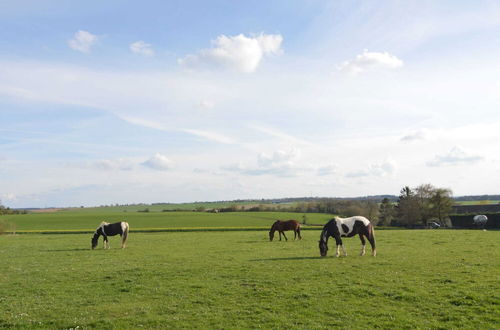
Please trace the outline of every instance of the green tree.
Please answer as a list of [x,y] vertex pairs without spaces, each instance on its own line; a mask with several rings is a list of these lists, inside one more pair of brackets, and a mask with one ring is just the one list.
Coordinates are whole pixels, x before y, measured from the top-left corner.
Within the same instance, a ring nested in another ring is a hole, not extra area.
[[396,219],[399,225],[410,226],[417,224],[421,218],[421,210],[418,199],[415,195],[414,191],[410,187],[406,186],[401,190],[396,208]]
[[429,219],[433,218],[433,213],[431,199],[437,189],[433,185],[429,184],[422,184],[414,189],[416,198],[419,206],[420,212],[420,222],[424,225],[426,225]]
[[379,209],[379,225],[388,226],[390,225],[394,217],[394,206],[390,201],[388,198],[384,198],[381,203]]
[[438,219],[441,224],[445,224],[444,219],[449,216],[452,209],[454,203],[452,197],[452,192],[450,189],[438,188],[434,192],[430,199],[432,215]]

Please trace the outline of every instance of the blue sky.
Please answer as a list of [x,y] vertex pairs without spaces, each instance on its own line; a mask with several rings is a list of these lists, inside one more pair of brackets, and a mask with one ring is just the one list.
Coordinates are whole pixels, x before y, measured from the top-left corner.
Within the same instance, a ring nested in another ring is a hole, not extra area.
[[245,1],[39,1],[3,1],[0,6],[0,201],[12,207],[81,206],[121,203],[179,202],[298,196],[359,196],[377,194],[397,194],[402,186],[427,183],[452,189],[455,195],[499,193],[494,179],[500,174],[498,147],[500,127],[500,3],[493,1]]

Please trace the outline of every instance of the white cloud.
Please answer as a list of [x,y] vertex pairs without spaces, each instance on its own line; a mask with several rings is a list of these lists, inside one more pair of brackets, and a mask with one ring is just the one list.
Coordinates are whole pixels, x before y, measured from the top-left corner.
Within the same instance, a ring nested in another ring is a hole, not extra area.
[[352,178],[366,177],[370,176],[381,177],[393,174],[397,170],[397,166],[395,162],[391,160],[388,160],[382,163],[376,163],[368,165],[367,168],[347,173],[345,177]]
[[91,51],[91,47],[97,42],[98,38],[97,36],[89,32],[82,30],[80,30],[75,33],[74,38],[69,40],[68,43],[69,47],[73,49],[84,53],[88,53]]
[[156,154],[146,161],[141,164],[152,169],[163,171],[170,170],[173,166],[173,162],[164,155],[160,154],[161,153],[156,153]]
[[353,59],[344,62],[337,67],[339,71],[348,73],[353,74],[358,74],[366,71],[377,70],[390,70],[399,68],[403,66],[403,61],[395,56],[390,54],[386,52],[370,52],[365,49],[362,54],[358,55]]
[[286,150],[279,150],[275,151],[271,154],[265,153],[260,153],[257,157],[257,166],[246,166],[239,163],[221,168],[224,170],[241,173],[241,174],[254,176],[265,175],[271,175],[279,177],[294,177],[307,170],[314,170],[309,166],[303,166],[298,163],[301,154],[300,150],[293,148]]
[[429,133],[427,130],[423,129],[411,133],[402,137],[401,140],[403,142],[411,142],[421,140],[426,140],[428,137]]
[[17,196],[15,194],[11,193],[2,193],[4,194],[0,194],[0,205],[2,200],[9,201],[15,201],[17,200]]
[[154,56],[155,52],[152,48],[151,44],[145,43],[145,42],[141,40],[130,44],[130,50],[134,53],[145,56]]
[[263,167],[269,167],[286,164],[292,165],[294,161],[300,158],[300,150],[293,148],[289,150],[278,150],[274,152],[270,155],[265,153],[258,154],[258,164]]
[[284,38],[279,34],[262,34],[256,37],[247,37],[242,34],[234,36],[228,36],[222,35],[212,41],[213,47],[209,49],[202,49],[196,54],[190,54],[183,58],[178,60],[179,64],[187,68],[192,69],[207,67],[223,68],[241,72],[250,73],[255,71],[259,65],[263,57],[267,55],[278,54],[282,53],[281,44]]
[[331,175],[336,174],[338,170],[338,166],[336,165],[325,165],[327,166],[322,166],[317,169],[317,175],[320,176],[327,176]]
[[464,150],[459,146],[455,146],[449,151],[443,155],[436,155],[432,161],[427,162],[427,166],[436,167],[449,165],[462,164],[468,164],[477,162],[483,160],[483,157],[477,155],[473,155],[468,152]]

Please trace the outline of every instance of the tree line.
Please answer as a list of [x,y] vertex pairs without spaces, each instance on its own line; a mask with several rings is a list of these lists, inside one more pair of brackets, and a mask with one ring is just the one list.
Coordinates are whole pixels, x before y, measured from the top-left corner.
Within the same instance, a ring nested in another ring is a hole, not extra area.
[[[372,198],[363,199],[348,199],[326,198],[298,202],[291,204],[280,204],[274,205],[262,204],[249,207],[234,205],[224,208],[217,209],[218,212],[234,212],[238,211],[251,212],[276,211],[302,213],[320,213],[333,214],[345,217],[360,215],[367,217],[376,225],[385,226],[416,227],[426,227],[431,220],[442,225],[448,225],[449,217],[454,203],[451,189],[433,187],[431,184],[423,184],[414,188],[406,186],[402,188],[396,201],[387,197],[377,201]],[[203,207],[196,211],[206,211]]]
[[8,207],[3,206],[1,200],[0,202],[0,215],[17,214],[25,214],[28,212],[25,210],[15,210]]

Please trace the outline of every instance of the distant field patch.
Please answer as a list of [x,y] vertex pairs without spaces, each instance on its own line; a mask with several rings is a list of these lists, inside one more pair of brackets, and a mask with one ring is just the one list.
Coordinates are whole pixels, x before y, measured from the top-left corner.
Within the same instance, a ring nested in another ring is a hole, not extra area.
[[[22,215],[4,215],[2,219],[15,225],[16,230],[20,231],[25,230],[94,230],[103,221],[111,222],[126,221],[130,224],[131,230],[153,228],[220,227],[270,227],[275,220],[294,219],[302,221],[302,214],[281,212],[236,212],[218,213],[196,212],[151,212],[147,213],[131,212],[101,212],[97,210],[93,212],[81,212],[72,210],[49,213],[37,213]],[[324,224],[334,216],[326,214],[307,214],[308,223]]]

